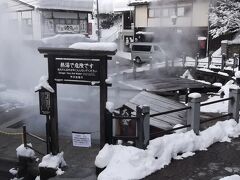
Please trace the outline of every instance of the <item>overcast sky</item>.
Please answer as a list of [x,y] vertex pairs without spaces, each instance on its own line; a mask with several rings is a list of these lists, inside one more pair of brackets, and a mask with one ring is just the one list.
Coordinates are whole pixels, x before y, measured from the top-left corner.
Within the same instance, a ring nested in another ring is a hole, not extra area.
[[127,7],[127,5],[129,2],[129,0],[98,0],[99,2],[99,11],[102,12],[111,12],[114,10],[112,9]]

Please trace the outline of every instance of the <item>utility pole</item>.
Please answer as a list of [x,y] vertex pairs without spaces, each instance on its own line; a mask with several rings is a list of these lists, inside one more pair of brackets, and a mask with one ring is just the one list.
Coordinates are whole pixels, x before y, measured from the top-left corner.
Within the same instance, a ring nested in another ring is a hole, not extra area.
[[99,16],[99,5],[98,0],[96,0],[97,10],[97,30],[98,42],[100,42],[100,29]]

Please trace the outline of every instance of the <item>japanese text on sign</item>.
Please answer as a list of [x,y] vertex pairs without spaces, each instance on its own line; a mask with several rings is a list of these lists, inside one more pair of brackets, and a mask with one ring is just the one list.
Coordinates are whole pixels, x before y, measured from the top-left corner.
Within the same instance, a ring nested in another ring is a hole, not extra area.
[[91,81],[99,81],[99,77],[100,71],[99,73],[100,67],[99,69],[100,63],[99,61],[87,61],[75,59],[74,60],[70,59],[63,59],[65,60],[60,59],[56,59],[56,79],[69,80]]

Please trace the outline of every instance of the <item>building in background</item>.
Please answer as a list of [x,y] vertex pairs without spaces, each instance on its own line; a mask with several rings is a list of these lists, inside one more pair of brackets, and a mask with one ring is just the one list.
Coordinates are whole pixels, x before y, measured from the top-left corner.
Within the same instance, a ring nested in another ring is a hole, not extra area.
[[120,14],[121,16],[121,25],[119,34],[119,38],[120,50],[126,51],[130,51],[130,43],[134,42],[134,22],[133,24],[134,16],[134,7],[130,6],[128,6],[129,1],[127,0],[123,0],[121,1],[114,1],[113,5],[114,13],[116,14]]
[[134,21],[135,25],[135,41],[148,41],[167,42],[167,46],[176,51],[178,55],[184,52],[186,54],[194,56],[196,53],[200,53],[201,56],[205,56],[207,51],[208,46],[207,42],[208,36],[208,22],[209,6],[210,0],[150,0],[146,1],[142,0],[132,0],[129,5],[135,7],[135,17]]
[[15,24],[24,35],[26,39],[30,39],[37,40],[58,34],[87,34],[91,33],[91,27],[89,24],[89,16],[92,12],[93,6],[92,0],[34,0],[30,1],[22,0],[8,0],[8,7],[11,19],[11,21]]

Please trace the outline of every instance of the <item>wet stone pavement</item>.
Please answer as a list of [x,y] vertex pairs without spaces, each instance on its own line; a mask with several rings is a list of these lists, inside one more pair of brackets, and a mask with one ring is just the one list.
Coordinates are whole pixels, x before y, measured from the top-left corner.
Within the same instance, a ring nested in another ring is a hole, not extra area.
[[228,176],[235,174],[240,174],[240,138],[236,138],[238,139],[233,139],[231,143],[216,143],[209,147],[207,151],[201,151],[197,152],[194,156],[186,158],[183,160],[173,160],[170,165],[159,171],[154,173],[151,175],[145,178],[145,180],[155,180],[159,179],[164,180],[218,180],[223,177]]

